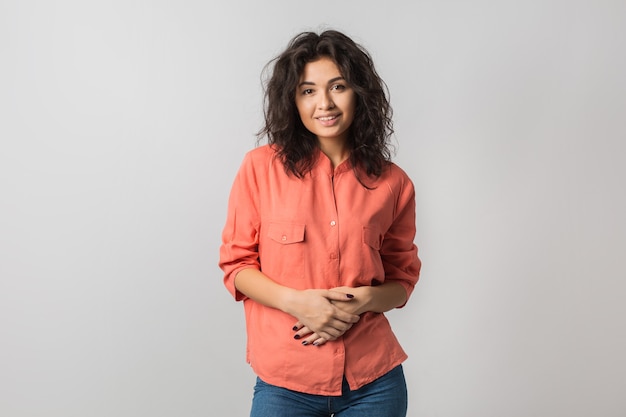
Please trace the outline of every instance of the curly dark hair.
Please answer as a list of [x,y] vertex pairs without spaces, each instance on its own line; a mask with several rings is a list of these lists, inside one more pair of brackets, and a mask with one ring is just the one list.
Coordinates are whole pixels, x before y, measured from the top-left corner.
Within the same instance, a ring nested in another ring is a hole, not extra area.
[[391,160],[391,145],[389,139],[393,133],[392,112],[388,97],[388,88],[375,69],[372,59],[368,52],[346,35],[335,30],[327,30],[319,34],[312,32],[304,32],[297,35],[291,40],[285,50],[266,65],[264,73],[272,69],[271,75],[265,84],[264,111],[265,125],[257,134],[258,141],[267,136],[268,144],[276,146],[279,157],[283,163],[287,172],[301,178],[312,169],[319,144],[316,136],[306,129],[299,116],[295,102],[296,89],[306,64],[324,57],[330,58],[338,67],[343,77],[353,90],[356,98],[355,116],[350,128],[348,141],[349,157],[356,174],[356,168],[360,167],[370,176],[379,177],[383,169]]

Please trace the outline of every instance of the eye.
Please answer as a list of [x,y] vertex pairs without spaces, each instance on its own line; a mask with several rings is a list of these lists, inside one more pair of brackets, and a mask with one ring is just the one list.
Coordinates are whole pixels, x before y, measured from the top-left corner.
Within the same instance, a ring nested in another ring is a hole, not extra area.
[[332,85],[330,89],[332,90],[330,91],[342,91],[346,89],[345,85],[341,84],[334,84],[336,85]]
[[313,90],[311,89],[306,89],[302,90],[301,94],[304,95],[309,95],[313,93]]

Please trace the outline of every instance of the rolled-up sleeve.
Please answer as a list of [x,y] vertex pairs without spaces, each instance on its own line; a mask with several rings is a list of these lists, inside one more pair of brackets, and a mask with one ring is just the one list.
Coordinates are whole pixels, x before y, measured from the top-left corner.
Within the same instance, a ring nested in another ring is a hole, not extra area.
[[394,220],[384,237],[380,252],[385,274],[385,282],[396,282],[403,286],[407,293],[407,302],[410,297],[418,281],[421,268],[421,261],[418,256],[418,249],[414,242],[416,231],[416,207],[414,186],[407,176],[401,184],[396,203]]
[[224,284],[233,297],[238,301],[246,299],[245,295],[235,289],[235,277],[239,271],[248,268],[260,269],[258,250],[260,220],[258,206],[259,196],[257,178],[252,160],[249,153],[243,161],[233,183],[229,198],[226,222],[222,232],[222,241],[220,249],[219,267],[224,271]]

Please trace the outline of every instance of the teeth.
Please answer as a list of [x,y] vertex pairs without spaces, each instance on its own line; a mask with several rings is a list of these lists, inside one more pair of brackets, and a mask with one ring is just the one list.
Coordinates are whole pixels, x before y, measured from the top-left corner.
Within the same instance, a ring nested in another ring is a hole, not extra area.
[[334,116],[330,116],[328,117],[320,117],[319,120],[326,121],[332,120],[336,117]]

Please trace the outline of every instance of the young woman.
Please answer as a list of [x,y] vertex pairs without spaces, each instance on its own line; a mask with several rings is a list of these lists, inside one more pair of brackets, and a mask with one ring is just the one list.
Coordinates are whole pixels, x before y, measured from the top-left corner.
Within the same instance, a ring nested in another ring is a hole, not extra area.
[[220,253],[225,285],[235,298],[244,302],[248,340],[247,359],[258,377],[250,416],[354,416],[397,417],[406,415],[407,402],[406,387],[401,363],[407,358],[383,313],[406,303],[418,279],[421,264],[415,244],[415,195],[413,184],[404,171],[390,161],[389,137],[393,133],[390,107],[384,82],[380,79],[367,52],[347,36],[334,30],[321,33],[305,32],[293,37],[285,51],[272,61],[272,72],[266,86],[265,124],[258,136],[267,138],[268,144],[255,148],[246,154],[232,187]]

